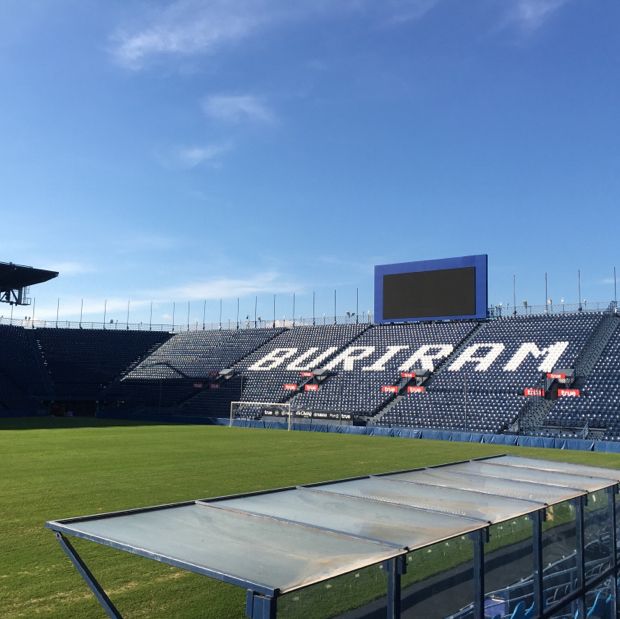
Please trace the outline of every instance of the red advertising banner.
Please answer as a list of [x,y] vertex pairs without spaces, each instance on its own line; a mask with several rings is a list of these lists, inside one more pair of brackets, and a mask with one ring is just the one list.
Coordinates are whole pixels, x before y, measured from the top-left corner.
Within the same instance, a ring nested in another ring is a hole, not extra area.
[[319,385],[317,384],[308,384],[304,385],[304,391],[309,392],[315,392],[319,390]]
[[383,385],[381,388],[381,392],[386,393],[398,393],[398,386],[392,385]]
[[400,374],[401,378],[414,378],[416,377],[416,373],[414,372],[401,372]]
[[523,395],[529,397],[533,396],[544,397],[545,393],[544,389],[540,388],[533,388],[529,387],[531,388],[525,388],[523,391]]
[[549,379],[553,379],[562,380],[566,379],[566,374],[564,373],[547,373],[546,376]]
[[287,383],[283,384],[283,390],[293,391],[297,391],[298,387],[299,386],[295,383]]
[[314,374],[310,371],[302,371],[298,374],[302,377],[312,377],[313,375]]
[[407,393],[423,393],[427,390],[424,386],[420,385],[415,385],[417,386],[408,386],[407,389]]
[[578,389],[558,389],[558,397],[580,397],[580,390]]

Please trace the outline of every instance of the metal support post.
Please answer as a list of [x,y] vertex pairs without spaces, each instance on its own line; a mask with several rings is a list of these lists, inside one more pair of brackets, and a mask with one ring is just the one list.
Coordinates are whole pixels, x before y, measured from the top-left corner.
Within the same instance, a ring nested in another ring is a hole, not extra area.
[[546,513],[544,508],[531,514],[533,541],[533,549],[534,599],[534,616],[540,616],[544,610],[543,605],[543,555],[542,532],[542,523],[544,522]]
[[585,616],[585,605],[584,601],[585,591],[585,558],[584,554],[585,538],[585,516],[586,496],[580,496],[575,499],[576,513],[576,561],[578,586],[577,588],[582,592],[578,600],[580,616]]
[[[617,584],[618,571],[618,552],[617,543],[618,543],[617,534],[616,493],[617,495],[619,488],[617,485],[607,489],[609,505],[608,505],[611,530],[610,540],[611,538],[612,553],[613,579]],[[617,594],[612,595],[612,616],[616,618],[618,609]]]
[[248,590],[246,596],[246,615],[251,619],[275,619],[276,615],[276,602],[275,598],[259,594],[251,590]]
[[473,603],[474,619],[484,619],[484,595],[485,591],[484,572],[484,543],[489,541],[489,528],[476,531],[471,534],[471,538],[473,542],[473,553],[474,599]]
[[386,570],[388,579],[387,585],[388,589],[387,594],[387,619],[400,619],[401,613],[401,576],[406,573],[406,554],[400,556],[385,562],[384,566]]
[[69,541],[60,533],[56,532],[55,534],[58,541],[64,551],[87,584],[109,617],[113,619],[123,619],[121,615],[98,582]]

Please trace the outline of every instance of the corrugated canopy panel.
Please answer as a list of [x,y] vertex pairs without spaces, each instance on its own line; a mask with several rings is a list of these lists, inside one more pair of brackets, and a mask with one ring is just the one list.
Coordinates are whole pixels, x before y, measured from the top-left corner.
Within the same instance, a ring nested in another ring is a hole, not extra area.
[[503,456],[417,470],[252,494],[218,498],[138,510],[51,522],[47,526],[61,533],[84,538],[210,576],[264,593],[287,592],[393,558],[404,553],[536,511],[550,505],[615,485],[620,481],[619,472],[600,468]]

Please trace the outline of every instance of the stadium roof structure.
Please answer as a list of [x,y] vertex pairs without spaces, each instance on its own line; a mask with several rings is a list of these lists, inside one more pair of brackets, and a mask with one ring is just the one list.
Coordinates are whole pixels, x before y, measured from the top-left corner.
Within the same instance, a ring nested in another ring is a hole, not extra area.
[[[532,516],[537,580],[535,601],[543,609],[542,558],[542,525],[546,508],[569,500],[576,506],[576,526],[582,528],[577,538],[583,540],[585,496],[604,489],[610,495],[613,515],[620,471],[582,465],[509,456],[495,456],[445,465],[251,493],[46,522],[109,616],[122,617],[65,536],[74,536],[138,555],[242,587],[247,591],[246,611],[249,617],[265,619],[276,618],[279,600],[288,593],[375,565],[383,565],[387,576],[386,604],[388,617],[400,617],[400,578],[407,568],[406,554],[458,536],[469,536],[473,543],[474,579],[484,582],[485,559],[484,542],[491,525],[527,515]],[[473,617],[484,616],[484,587],[476,586]],[[612,549],[616,547],[615,516]]]
[[30,286],[48,281],[58,276],[59,272],[10,263],[0,262],[0,302],[5,302],[13,304],[22,305],[28,304],[25,294],[25,289]]

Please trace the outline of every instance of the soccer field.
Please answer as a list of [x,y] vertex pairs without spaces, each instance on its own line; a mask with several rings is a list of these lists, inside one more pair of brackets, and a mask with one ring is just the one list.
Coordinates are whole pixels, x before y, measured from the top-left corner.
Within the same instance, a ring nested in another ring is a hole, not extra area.
[[[27,420],[0,420],[0,617],[53,617],[92,618],[106,616],[45,525],[45,520],[221,495],[415,467],[508,452],[538,457],[620,468],[620,455],[376,437],[300,432],[269,431],[206,426],[141,425],[93,420],[44,418]],[[75,545],[125,617],[243,617],[245,598],[242,590],[125,553],[75,540]]]

